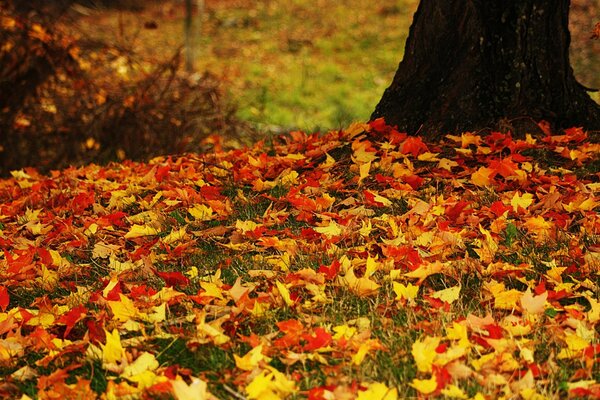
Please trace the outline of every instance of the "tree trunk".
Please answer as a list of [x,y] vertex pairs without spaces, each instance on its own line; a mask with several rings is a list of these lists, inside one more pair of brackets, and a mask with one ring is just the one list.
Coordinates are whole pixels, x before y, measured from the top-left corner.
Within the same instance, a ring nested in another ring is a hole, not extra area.
[[519,134],[531,129],[538,120],[547,120],[555,128],[582,126],[591,130],[600,130],[600,106],[590,99],[585,90],[576,80],[569,62],[568,50],[570,41],[568,26],[569,0],[421,0],[409,32],[404,57],[389,88],[384,93],[371,118],[384,117],[387,123],[411,134],[441,135],[445,133],[491,129],[507,129]]

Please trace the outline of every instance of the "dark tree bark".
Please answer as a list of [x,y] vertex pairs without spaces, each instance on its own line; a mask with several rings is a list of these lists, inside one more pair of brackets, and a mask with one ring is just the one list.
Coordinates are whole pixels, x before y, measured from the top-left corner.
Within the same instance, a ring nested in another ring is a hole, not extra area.
[[590,130],[600,130],[600,106],[589,97],[585,88],[576,81],[569,60],[570,35],[568,28],[569,0],[421,0],[415,15],[406,44],[405,55],[397,70],[392,83],[384,93],[370,119],[384,117],[387,123],[411,134],[419,133],[432,135],[486,129],[509,129],[517,133],[530,129],[538,120],[546,120],[556,128],[582,126]]

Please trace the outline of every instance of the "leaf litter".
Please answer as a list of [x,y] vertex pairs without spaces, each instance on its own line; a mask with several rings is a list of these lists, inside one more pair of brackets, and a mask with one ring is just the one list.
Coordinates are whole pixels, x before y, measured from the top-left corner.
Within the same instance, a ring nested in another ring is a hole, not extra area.
[[12,172],[13,178],[0,181],[0,363],[2,396],[18,398],[99,398],[394,399],[408,397],[445,397],[458,399],[600,397],[598,272],[600,265],[599,173],[596,169],[600,146],[575,127],[562,134],[518,139],[504,133],[449,135],[438,141],[406,136],[378,120],[319,135],[294,132],[271,144],[262,142],[243,150],[156,158],[147,164],[134,162],[66,169],[44,177],[31,168]]

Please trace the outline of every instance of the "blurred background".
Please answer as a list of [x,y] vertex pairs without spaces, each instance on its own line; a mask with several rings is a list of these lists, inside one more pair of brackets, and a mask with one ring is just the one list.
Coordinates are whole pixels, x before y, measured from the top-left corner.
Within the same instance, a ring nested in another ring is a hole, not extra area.
[[[258,140],[269,140],[290,130],[319,131],[342,128],[354,121],[366,121],[395,73],[418,0],[384,0],[370,3],[363,0],[162,0],[74,0],[38,1],[0,0],[0,174],[6,176],[10,170],[33,166],[45,172],[67,166],[132,159],[145,160],[157,155],[210,150],[215,147],[236,147]],[[573,0],[571,11],[571,61],[580,82],[588,88],[600,88],[600,40],[591,40],[592,32],[600,14],[600,0]]]

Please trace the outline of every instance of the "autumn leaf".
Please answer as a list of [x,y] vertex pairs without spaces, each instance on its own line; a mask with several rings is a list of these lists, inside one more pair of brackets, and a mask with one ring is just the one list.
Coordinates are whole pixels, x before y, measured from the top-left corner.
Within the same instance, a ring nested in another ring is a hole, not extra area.
[[383,383],[375,382],[367,385],[367,389],[358,393],[357,400],[396,400],[398,397],[398,393],[396,388],[389,388]]
[[437,388],[437,380],[434,374],[430,379],[414,379],[410,385],[414,388],[420,393],[426,395],[432,394]]
[[272,367],[269,367],[262,371],[247,385],[245,389],[249,399],[266,400],[274,400],[283,399],[288,395],[296,392],[296,386],[294,382],[290,380],[283,374]]
[[422,340],[418,340],[413,343],[411,353],[414,359],[417,366],[418,371],[423,372],[432,372],[432,368],[433,362],[437,355],[436,350],[440,343],[441,338],[437,337],[433,337],[425,336]]
[[6,311],[10,301],[10,297],[8,291],[5,286],[0,286],[0,308],[3,312]]

